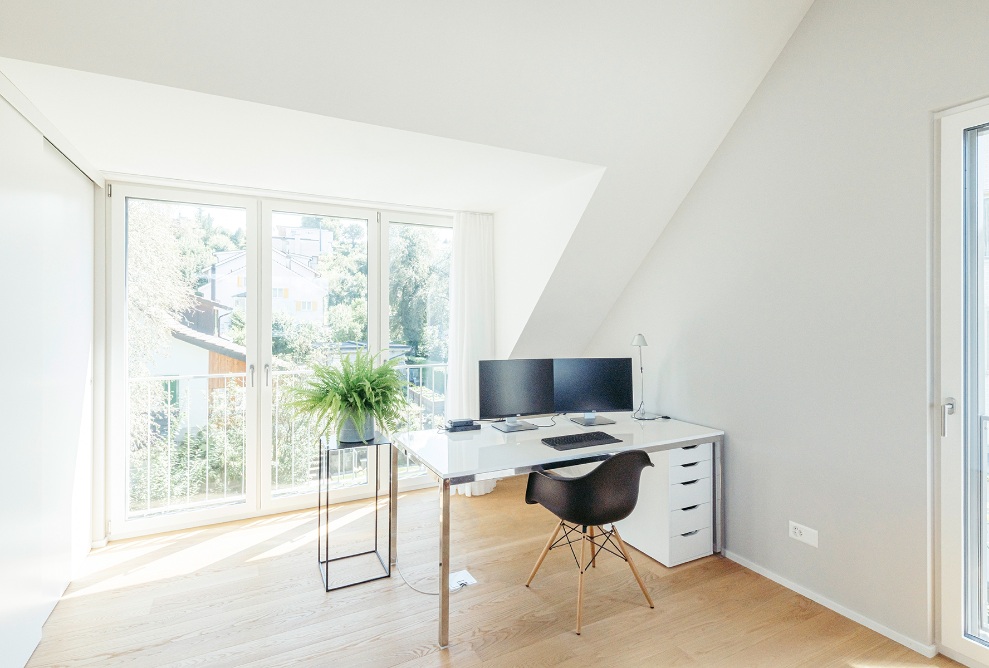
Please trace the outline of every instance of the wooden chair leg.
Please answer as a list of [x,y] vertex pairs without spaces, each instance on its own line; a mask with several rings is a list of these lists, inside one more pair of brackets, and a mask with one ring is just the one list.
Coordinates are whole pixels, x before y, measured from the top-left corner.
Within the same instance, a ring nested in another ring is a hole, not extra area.
[[596,568],[596,553],[594,540],[595,532],[595,527],[593,526],[589,526],[590,546],[591,552],[590,559],[592,568]]
[[654,604],[627,549],[618,531],[616,526],[612,525],[612,531],[622,552],[623,553],[630,568],[648,603],[650,608],[655,608]]
[[578,585],[577,616],[576,634],[580,636],[581,632],[582,604],[584,575],[586,566],[585,561],[585,546],[587,542],[587,535],[582,531],[581,538],[580,565]]
[[527,581],[524,586],[528,587],[534,578],[537,572],[551,548],[563,526],[563,522],[561,520],[555,527],[548,542],[547,542],[536,563]]

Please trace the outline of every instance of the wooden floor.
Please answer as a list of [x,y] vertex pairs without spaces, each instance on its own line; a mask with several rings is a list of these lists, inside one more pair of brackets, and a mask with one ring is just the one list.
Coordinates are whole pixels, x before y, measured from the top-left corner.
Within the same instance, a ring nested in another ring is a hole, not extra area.
[[[582,636],[574,635],[577,569],[569,552],[553,550],[529,590],[523,584],[555,521],[546,510],[522,502],[524,477],[500,481],[495,493],[475,498],[454,497],[452,505],[452,571],[467,568],[479,583],[451,596],[451,647],[437,648],[437,597],[414,592],[399,575],[325,594],[316,566],[315,510],[113,543],[89,556],[85,575],[71,585],[44,628],[43,639],[28,665],[247,666],[543,666],[803,666],[906,667],[959,665],[944,658],[927,659],[722,557],[709,557],[670,570],[632,551],[657,608],[649,609],[624,562],[605,554],[587,578]],[[437,494],[429,490],[402,495],[399,527],[399,565],[417,588],[436,591]],[[366,538],[370,505],[358,503],[335,507],[333,517],[341,537]]]

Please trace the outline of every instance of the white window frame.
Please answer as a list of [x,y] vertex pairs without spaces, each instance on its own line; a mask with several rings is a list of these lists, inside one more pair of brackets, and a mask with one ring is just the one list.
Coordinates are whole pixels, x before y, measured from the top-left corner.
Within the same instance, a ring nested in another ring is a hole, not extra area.
[[[937,374],[931,422],[937,444],[936,459],[939,465],[936,498],[938,506],[935,540],[937,557],[936,584],[939,594],[935,612],[938,650],[948,656],[963,661],[989,665],[989,643],[966,633],[966,621],[973,604],[966,580],[966,534],[969,530],[966,511],[971,501],[968,485],[972,474],[966,444],[971,398],[966,387],[965,356],[966,264],[964,255],[966,167],[965,131],[989,123],[989,101],[983,101],[940,115],[939,228],[933,238],[939,246],[935,259],[940,262],[939,285],[934,294],[937,305],[934,311],[939,333],[934,364]],[[941,413],[948,398],[954,399],[954,415]]]
[[[111,181],[105,210],[107,274],[106,283],[107,359],[106,370],[106,449],[105,508],[108,539],[118,539],[314,507],[317,500],[315,493],[276,498],[270,497],[270,473],[259,474],[260,463],[271,461],[271,439],[263,438],[248,447],[258,456],[247,458],[247,478],[258,483],[248,487],[246,502],[233,511],[223,507],[150,518],[126,519],[126,472],[127,424],[126,222],[125,208],[127,198],[132,198],[237,207],[247,210],[249,235],[258,241],[248,244],[248,265],[255,268],[248,276],[249,307],[257,314],[248,334],[248,369],[252,363],[260,375],[266,363],[270,364],[270,327],[265,349],[264,324],[271,316],[270,272],[259,270],[271,254],[270,211],[287,211],[368,219],[369,266],[368,293],[372,305],[372,290],[377,298],[377,327],[369,311],[369,349],[378,350],[389,338],[388,274],[389,256],[387,227],[391,222],[453,228],[453,214],[420,213],[392,207],[356,206],[322,198],[300,198],[272,192],[237,188],[222,191],[193,184],[160,183],[152,178],[141,182]],[[271,417],[258,409],[263,405],[257,394],[263,389],[263,381],[249,394],[249,421],[257,427],[252,440],[270,432]],[[374,491],[364,486],[360,491],[338,490],[331,495],[332,503],[365,498]],[[400,492],[433,486],[427,474],[400,480]],[[377,249],[377,271],[374,271],[373,250]],[[257,349],[263,352],[252,358]]]
[[[127,479],[125,467],[128,438],[127,389],[128,385],[126,267],[126,200],[131,198],[244,208],[247,213],[248,238],[256,238],[258,231],[258,208],[253,199],[239,195],[124,183],[112,183],[111,197],[107,208],[109,235],[107,383],[107,461],[108,538],[115,539],[250,517],[255,514],[258,505],[257,490],[247,486],[244,504],[239,504],[233,513],[229,507],[219,507],[162,517],[126,518]],[[250,272],[247,281],[247,293],[254,296],[247,305],[256,312],[257,272]],[[256,391],[248,388],[248,422],[256,423]],[[255,458],[247,457],[245,461],[245,476],[248,481],[256,478]],[[248,266],[257,266],[257,244],[248,243]],[[256,451],[256,430],[248,435],[248,452]],[[247,351],[254,350],[254,336],[248,331]],[[257,364],[248,354],[247,365]]]

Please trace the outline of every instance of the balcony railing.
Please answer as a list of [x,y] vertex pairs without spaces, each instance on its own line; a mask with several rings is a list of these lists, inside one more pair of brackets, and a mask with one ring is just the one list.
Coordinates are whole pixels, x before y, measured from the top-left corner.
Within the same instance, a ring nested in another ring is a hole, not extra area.
[[[130,441],[128,451],[128,517],[150,516],[246,501],[247,416],[246,373],[137,377],[130,380]],[[318,468],[318,435],[309,423],[296,417],[289,405],[288,388],[304,379],[309,372],[303,370],[272,372],[271,459],[271,493],[275,498],[316,491]],[[447,369],[446,364],[401,365],[398,370],[408,382],[407,395],[409,410],[404,429],[434,428],[443,422]],[[333,451],[329,464],[332,486],[339,489],[367,484],[367,452],[363,449]],[[401,455],[399,461],[399,478],[419,476],[425,471]]]
[[444,363],[434,363],[430,364],[399,365],[398,370],[407,383],[406,398],[410,406],[410,413],[404,428],[408,430],[420,430],[440,427],[444,423],[446,389],[448,376],[448,365]]
[[130,379],[130,441],[128,451],[128,517],[160,514],[201,507],[245,502],[246,410],[245,373],[145,377]]

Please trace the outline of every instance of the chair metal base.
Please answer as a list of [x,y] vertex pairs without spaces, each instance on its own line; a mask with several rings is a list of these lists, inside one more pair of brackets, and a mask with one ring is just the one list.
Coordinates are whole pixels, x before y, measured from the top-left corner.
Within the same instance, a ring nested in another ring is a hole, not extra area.
[[[604,526],[589,526],[575,525],[561,520],[554,528],[525,585],[529,587],[549,551],[564,546],[569,547],[579,571],[576,634],[580,636],[581,630],[584,575],[588,569],[596,566],[596,556],[603,550],[624,560],[629,566],[650,608],[655,607],[642,579],[615,525],[611,524],[611,529],[605,531]],[[579,558],[573,544],[580,541],[580,555]],[[590,558],[586,558],[585,547],[590,548]],[[559,536],[561,529],[564,535]],[[595,528],[599,532],[595,536]]]

